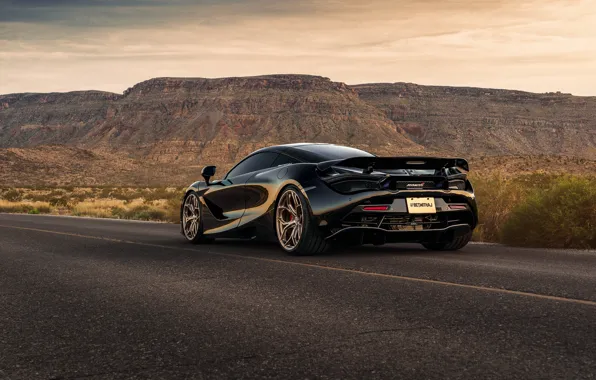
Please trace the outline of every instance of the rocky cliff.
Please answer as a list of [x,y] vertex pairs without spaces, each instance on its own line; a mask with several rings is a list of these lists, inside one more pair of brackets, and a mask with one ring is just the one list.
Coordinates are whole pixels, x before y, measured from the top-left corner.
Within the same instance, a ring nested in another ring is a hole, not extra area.
[[558,93],[537,94],[519,91],[475,88],[426,86],[405,83],[389,84],[366,84],[351,87],[359,94],[361,99],[377,107],[414,141],[431,150],[443,150],[465,155],[527,155],[532,154],[565,155],[589,158],[596,158],[596,97],[580,97]]
[[0,147],[29,147],[48,144],[60,144],[162,162],[233,162],[251,151],[267,145],[303,141],[332,142],[360,147],[382,154],[398,154],[402,152],[420,152],[424,149],[403,135],[380,110],[365,102],[349,87],[322,77],[278,75],[257,77],[214,79],[188,79],[158,78],[139,83],[121,95],[92,92],[86,93],[9,95],[0,97]]
[[[267,145],[304,141],[329,142],[354,146],[382,155],[419,154],[443,154],[479,158],[483,156],[525,156],[517,162],[529,163],[528,167],[542,167],[546,161],[540,158],[535,164],[531,158],[536,155],[577,157],[592,161],[596,156],[596,98],[555,93],[541,94],[505,90],[425,86],[403,83],[348,86],[322,77],[299,75],[273,75],[254,77],[212,79],[194,78],[158,78],[139,83],[121,94],[94,91],[65,93],[0,95],[0,179],[3,183],[35,184],[35,178],[44,178],[43,183],[121,183],[140,184],[175,182],[182,185],[189,178],[195,179],[201,165],[217,163],[220,174],[249,152]],[[487,163],[499,161],[474,160]]]

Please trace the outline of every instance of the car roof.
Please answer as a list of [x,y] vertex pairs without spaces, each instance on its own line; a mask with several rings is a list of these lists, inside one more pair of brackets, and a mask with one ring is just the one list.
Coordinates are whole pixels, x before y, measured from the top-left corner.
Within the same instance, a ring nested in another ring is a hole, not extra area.
[[[252,154],[264,152],[272,152],[283,153],[304,162],[319,162],[339,158],[350,158],[354,156],[366,155],[370,155],[370,153],[345,146],[327,143],[310,143],[305,142],[301,143],[297,143],[277,145],[263,148],[251,153]],[[344,155],[342,155],[342,151],[346,151]]]

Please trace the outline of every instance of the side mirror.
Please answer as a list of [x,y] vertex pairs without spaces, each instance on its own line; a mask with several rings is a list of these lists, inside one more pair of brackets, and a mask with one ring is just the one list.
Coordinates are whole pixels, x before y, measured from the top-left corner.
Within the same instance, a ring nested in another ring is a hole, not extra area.
[[206,181],[206,185],[209,185],[209,181],[211,177],[215,176],[216,170],[216,166],[205,166],[202,170],[202,176],[205,180]]

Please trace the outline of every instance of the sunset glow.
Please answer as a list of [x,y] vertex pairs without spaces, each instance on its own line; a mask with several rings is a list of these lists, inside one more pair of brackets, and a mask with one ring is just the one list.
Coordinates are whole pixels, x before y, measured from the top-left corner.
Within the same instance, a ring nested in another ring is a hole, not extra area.
[[596,0],[535,1],[427,0],[422,1],[382,0],[363,1],[353,0],[283,2],[264,0],[191,1],[127,0],[123,1],[29,0],[15,2],[0,0],[0,93],[65,91],[95,89],[120,93],[137,82],[155,77],[219,77],[287,73],[322,75],[349,84],[377,82],[412,82],[421,84],[507,88],[538,92],[555,91],[570,92],[577,95],[596,95]]

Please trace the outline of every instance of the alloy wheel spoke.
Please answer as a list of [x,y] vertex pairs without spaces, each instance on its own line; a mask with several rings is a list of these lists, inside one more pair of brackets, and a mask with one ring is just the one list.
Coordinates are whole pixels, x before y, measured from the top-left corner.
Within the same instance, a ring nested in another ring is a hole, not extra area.
[[294,249],[300,241],[303,226],[302,223],[302,203],[297,193],[293,190],[289,190],[283,194],[279,202],[276,213],[276,218],[278,237],[281,244],[287,249]]
[[295,216],[297,216],[297,212],[294,207],[291,203],[288,203],[288,210]]
[[287,231],[290,229],[295,228],[295,223],[291,222],[286,222],[286,223],[282,225],[282,232],[281,230],[282,235]]
[[195,194],[190,194],[186,200],[183,209],[183,220],[182,220],[185,236],[190,240],[195,238],[198,233],[199,227],[200,211],[199,206],[198,199]]
[[297,215],[294,210],[293,210],[290,208],[286,206],[279,206],[278,209],[284,210],[286,211],[295,217],[297,217]]
[[291,228],[283,232],[283,236],[282,234],[283,239],[282,239],[283,241],[286,245],[291,243],[293,232],[294,230]]

